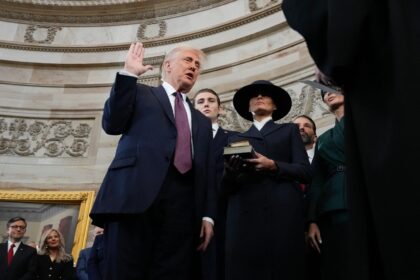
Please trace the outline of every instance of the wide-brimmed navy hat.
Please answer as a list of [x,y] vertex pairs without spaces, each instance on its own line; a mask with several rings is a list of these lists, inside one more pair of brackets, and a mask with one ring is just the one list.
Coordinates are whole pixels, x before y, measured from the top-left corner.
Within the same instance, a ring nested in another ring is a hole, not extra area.
[[248,120],[253,121],[253,116],[249,109],[249,103],[250,99],[260,93],[271,97],[277,109],[273,112],[272,117],[274,121],[278,120],[287,115],[291,108],[292,104],[291,99],[289,95],[285,90],[280,87],[275,85],[268,81],[264,80],[257,80],[251,84],[243,87],[236,92],[233,98],[233,104],[236,110],[241,117]]

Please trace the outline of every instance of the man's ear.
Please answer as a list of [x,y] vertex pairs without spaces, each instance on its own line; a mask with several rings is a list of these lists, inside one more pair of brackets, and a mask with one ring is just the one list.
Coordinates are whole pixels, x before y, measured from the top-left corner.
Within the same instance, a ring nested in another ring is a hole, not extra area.
[[169,71],[170,73],[170,68],[171,66],[170,61],[165,61],[163,65],[164,70],[168,73]]
[[316,143],[317,139],[317,135],[313,135],[313,138],[312,136],[313,140],[312,138],[313,142]]

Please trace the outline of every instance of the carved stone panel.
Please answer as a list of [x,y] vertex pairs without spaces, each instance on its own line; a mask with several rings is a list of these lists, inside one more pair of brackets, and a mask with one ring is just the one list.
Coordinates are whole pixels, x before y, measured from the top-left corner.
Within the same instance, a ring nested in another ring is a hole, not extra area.
[[29,43],[50,44],[53,42],[57,32],[63,28],[56,26],[32,25],[31,25],[27,27],[26,32],[24,36],[24,41]]
[[167,31],[167,25],[165,20],[152,20],[145,23],[140,24],[138,28],[137,35],[138,40],[154,39],[160,38],[164,37]]
[[278,0],[249,0],[249,9],[252,11],[256,11],[264,8],[277,3],[280,1]]
[[95,119],[70,120],[62,119],[37,119],[17,118],[4,116],[0,116],[0,156],[4,155],[20,157],[32,157],[41,158],[46,157],[59,158],[67,158],[72,157],[83,158],[87,157],[89,149],[91,136],[91,132]]

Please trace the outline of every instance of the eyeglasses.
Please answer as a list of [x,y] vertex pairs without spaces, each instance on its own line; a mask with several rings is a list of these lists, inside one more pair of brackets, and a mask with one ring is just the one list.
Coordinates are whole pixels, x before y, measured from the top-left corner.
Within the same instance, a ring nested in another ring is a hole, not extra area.
[[9,227],[13,229],[18,229],[25,230],[26,228],[26,226],[13,225]]

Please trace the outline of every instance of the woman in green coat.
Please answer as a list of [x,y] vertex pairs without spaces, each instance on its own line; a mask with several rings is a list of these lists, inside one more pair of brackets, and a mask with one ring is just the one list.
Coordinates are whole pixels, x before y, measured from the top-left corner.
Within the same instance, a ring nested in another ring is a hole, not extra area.
[[347,195],[345,179],[344,125],[344,95],[339,92],[323,92],[322,96],[323,100],[330,110],[336,116],[336,125],[318,137],[313,164],[314,172],[314,176],[308,192],[309,207],[308,212],[308,217],[309,227],[308,232],[309,242],[312,247],[320,253],[322,266],[321,265],[322,279],[325,280],[332,279],[336,280],[345,279],[347,272],[346,267],[348,251],[348,224]]

